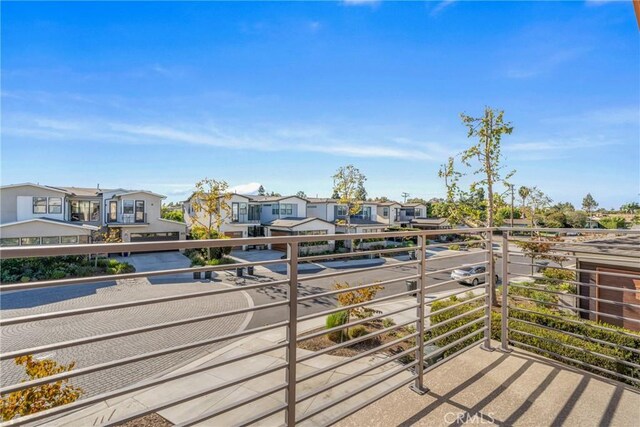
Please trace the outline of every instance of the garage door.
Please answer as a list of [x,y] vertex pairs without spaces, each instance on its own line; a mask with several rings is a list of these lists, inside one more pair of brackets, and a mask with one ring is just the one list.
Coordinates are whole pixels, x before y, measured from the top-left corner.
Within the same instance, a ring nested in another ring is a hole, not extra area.
[[[224,235],[233,239],[236,238],[243,238],[243,233],[242,231],[238,231],[236,232],[225,232]],[[242,249],[242,246],[234,246],[236,247],[232,247],[232,249]]]
[[[271,232],[271,236],[273,237],[284,236],[289,236],[293,234],[289,231],[273,230]],[[272,249],[274,250],[286,252],[287,250],[287,244],[285,243],[280,243],[276,244],[272,244]]]
[[130,233],[130,242],[145,242],[162,241],[166,241],[179,240],[179,232],[168,232],[164,233]]

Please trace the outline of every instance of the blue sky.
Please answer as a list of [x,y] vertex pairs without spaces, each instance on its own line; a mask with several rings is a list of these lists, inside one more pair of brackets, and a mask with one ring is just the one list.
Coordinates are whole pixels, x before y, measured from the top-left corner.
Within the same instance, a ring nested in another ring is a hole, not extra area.
[[516,185],[536,185],[557,201],[571,201],[577,205],[588,191],[606,208],[638,199],[640,179],[640,40],[631,2],[426,2],[397,3],[351,1],[347,2],[252,3],[244,2],[214,3],[2,3],[2,183],[35,182],[58,185],[146,188],[169,195],[169,200],[180,200],[202,176],[224,179],[234,186],[257,182],[281,194],[303,190],[309,195],[330,196],[332,175],[339,166],[352,163],[366,173],[368,194],[399,199],[402,192],[427,199],[445,194],[437,173],[439,165],[469,144],[458,113],[480,115],[485,105],[503,109],[516,130],[503,140],[506,165],[517,170]]

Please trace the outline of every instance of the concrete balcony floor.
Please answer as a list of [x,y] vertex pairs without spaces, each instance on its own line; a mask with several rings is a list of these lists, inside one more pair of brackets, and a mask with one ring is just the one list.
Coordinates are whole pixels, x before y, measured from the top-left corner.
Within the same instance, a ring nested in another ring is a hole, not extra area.
[[404,387],[398,390],[338,423],[337,426],[452,426],[456,425],[543,426],[638,426],[640,422],[640,390],[624,384],[593,375],[518,349],[508,354],[497,351],[489,352],[475,347],[425,374],[426,384],[430,389],[429,393],[421,396]]

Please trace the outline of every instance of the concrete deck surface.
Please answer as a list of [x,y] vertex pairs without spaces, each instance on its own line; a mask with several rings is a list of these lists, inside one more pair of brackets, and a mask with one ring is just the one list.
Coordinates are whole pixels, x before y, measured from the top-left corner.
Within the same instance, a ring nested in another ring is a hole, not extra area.
[[426,384],[430,389],[429,393],[421,396],[404,387],[396,391],[336,424],[341,427],[380,426],[446,426],[465,425],[534,426],[568,426],[572,427],[607,426],[631,427],[640,425],[640,390],[560,364],[518,349],[509,354],[497,351],[487,352],[476,347],[427,373]]

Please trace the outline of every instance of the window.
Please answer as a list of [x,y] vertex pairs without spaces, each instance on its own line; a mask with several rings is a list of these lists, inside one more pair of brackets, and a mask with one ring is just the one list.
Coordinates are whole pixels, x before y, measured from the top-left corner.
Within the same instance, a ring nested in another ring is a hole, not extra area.
[[41,238],[43,246],[44,245],[55,245],[60,243],[60,239],[59,236],[46,236],[48,237],[43,237]]
[[293,204],[281,204],[280,207],[280,214],[285,215],[293,215]]
[[61,214],[62,212],[62,198],[56,197],[50,197],[48,200],[48,213],[51,214]]
[[89,236],[78,236],[78,243],[83,244],[88,244],[90,243]]
[[278,204],[274,204],[273,206],[272,204],[272,215],[279,215],[280,209],[279,211],[280,206]]
[[7,246],[19,246],[20,244],[20,239],[18,238],[1,238],[0,241],[0,246],[4,247]]
[[99,222],[100,220],[100,202],[95,201],[91,201],[91,212],[90,221],[93,222]]
[[109,209],[108,222],[117,222],[117,202],[115,201],[110,201],[109,204]]
[[45,197],[33,197],[33,214],[46,214],[47,212],[47,198]]
[[96,201],[82,200],[72,200],[71,203],[71,221],[91,222],[91,221],[95,222],[99,221],[100,216],[99,212],[100,208],[100,204]]
[[245,203],[240,203],[240,207],[239,211],[240,215],[246,215],[247,213],[247,204]]
[[21,239],[21,244],[22,246],[26,246],[39,245],[40,243],[40,238],[38,237],[24,237],[22,238]]
[[337,207],[336,205],[336,216],[346,216],[347,214],[347,206],[342,205],[338,205]]
[[134,214],[134,201],[132,200],[123,200],[123,214]]
[[383,215],[384,217],[388,217],[389,215],[389,209],[388,207],[384,207],[383,210]]
[[239,220],[239,204],[237,203],[232,203],[232,222],[238,222]]
[[421,214],[421,210],[420,208],[416,208],[414,211],[415,217],[419,217],[423,216]]
[[78,242],[78,236],[61,236],[61,244],[77,244]]
[[135,222],[138,223],[144,223],[145,221],[145,201],[143,200],[136,200],[135,203]]

